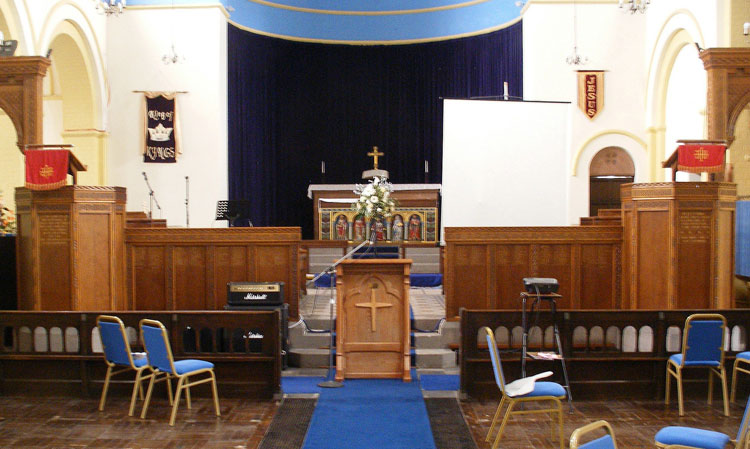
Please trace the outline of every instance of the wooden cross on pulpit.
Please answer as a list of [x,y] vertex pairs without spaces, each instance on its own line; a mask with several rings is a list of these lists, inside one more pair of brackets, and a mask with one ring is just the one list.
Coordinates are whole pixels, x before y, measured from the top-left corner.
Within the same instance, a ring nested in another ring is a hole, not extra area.
[[378,308],[392,307],[392,304],[388,303],[377,303],[375,290],[376,291],[378,287],[377,283],[372,285],[370,302],[362,303],[356,303],[354,307],[365,308],[370,308],[371,312],[371,332],[376,332],[376,312]]
[[378,157],[380,156],[384,156],[384,152],[379,152],[377,146],[373,146],[373,151],[367,153],[368,156],[373,157],[373,169],[377,170],[378,168]]

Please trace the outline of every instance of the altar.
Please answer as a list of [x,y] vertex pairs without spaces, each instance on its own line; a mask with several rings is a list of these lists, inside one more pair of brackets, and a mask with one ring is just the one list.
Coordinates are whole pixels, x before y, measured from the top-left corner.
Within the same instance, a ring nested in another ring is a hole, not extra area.
[[393,216],[384,221],[375,221],[368,224],[351,209],[352,204],[358,199],[354,193],[355,184],[311,184],[308,188],[308,197],[313,201],[314,233],[317,240],[335,240],[358,241],[368,239],[375,232],[377,241],[388,242],[439,242],[439,208],[441,184],[393,184],[392,197],[398,201],[398,205]]

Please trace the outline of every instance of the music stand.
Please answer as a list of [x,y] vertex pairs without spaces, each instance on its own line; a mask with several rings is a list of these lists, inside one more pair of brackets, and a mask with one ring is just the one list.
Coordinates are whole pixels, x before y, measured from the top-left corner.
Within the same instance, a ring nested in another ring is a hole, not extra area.
[[229,227],[237,227],[237,220],[247,220],[247,226],[252,226],[252,222],[250,220],[250,200],[222,200],[217,201],[216,220],[229,220]]

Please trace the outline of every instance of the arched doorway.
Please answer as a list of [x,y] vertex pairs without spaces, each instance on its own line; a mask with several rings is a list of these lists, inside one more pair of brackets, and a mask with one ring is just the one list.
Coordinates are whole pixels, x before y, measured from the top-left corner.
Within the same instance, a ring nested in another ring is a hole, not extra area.
[[623,148],[614,146],[602,148],[592,159],[589,169],[590,178],[589,187],[589,216],[597,216],[599,209],[620,209],[620,186],[625,183],[633,182],[635,173],[633,160]]

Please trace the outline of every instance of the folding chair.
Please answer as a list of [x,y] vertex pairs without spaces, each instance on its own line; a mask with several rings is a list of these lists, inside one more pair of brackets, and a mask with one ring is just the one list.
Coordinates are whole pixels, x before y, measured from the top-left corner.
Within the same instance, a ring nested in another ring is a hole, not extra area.
[[669,357],[666,370],[666,387],[665,404],[669,404],[670,396],[670,375],[676,378],[678,393],[678,407],[680,416],[684,416],[683,399],[682,370],[686,368],[709,368],[708,404],[712,404],[713,382],[713,376],[716,375],[721,381],[724,406],[724,415],[729,417],[729,405],[724,364],[724,348],[726,321],[721,314],[692,314],[686,320],[683,335],[682,352]]
[[[150,380],[142,412],[140,418],[145,418],[150,401],[154,383],[161,380],[178,379],[176,394],[173,403],[169,425],[174,426],[175,419],[181,393],[185,390],[186,400],[188,409],[191,409],[190,387],[205,383],[211,383],[216,416],[220,416],[220,411],[213,363],[207,361],[192,359],[174,361],[166,329],[161,322],[142,318],[140,325],[143,341],[148,357],[148,365],[153,374]],[[191,381],[191,377],[207,373],[208,377]]]
[[737,354],[733,367],[732,384],[731,389],[730,402],[734,402],[736,398],[736,391],[737,379],[739,372],[743,373],[750,374],[750,369],[747,367],[741,367],[740,364],[745,365],[750,364],[750,351],[746,351]]
[[[557,412],[558,420],[560,448],[564,448],[563,433],[563,420],[561,399],[565,399],[566,395],[565,389],[559,384],[552,382],[533,382],[533,389],[528,393],[510,397],[507,393],[500,357],[493,331],[488,327],[483,327],[487,340],[496,382],[501,393],[501,400],[495,413],[485,441],[489,442],[495,426],[506,402],[508,406],[503,416],[502,422],[491,448],[497,448],[507,422],[511,415],[543,413],[552,416]],[[546,408],[530,409],[523,409],[513,410],[518,403],[536,402],[553,403]],[[554,424],[551,432],[554,437]]]
[[741,423],[735,440],[731,440],[729,436],[719,432],[695,428],[679,426],[671,426],[663,428],[655,435],[655,442],[657,447],[667,449],[724,449],[728,443],[732,442],[735,449],[746,449],[750,448],[750,434],[748,431],[748,417],[750,409],[750,398],[747,403]]
[[128,416],[133,416],[137,393],[143,400],[143,390],[141,386],[142,381],[150,377],[142,375],[147,367],[146,357],[135,357],[131,350],[123,322],[117,316],[99,315],[96,320],[104,352],[103,353],[107,369],[98,410],[103,411],[111,377],[123,373],[132,371],[136,373]]
[[[614,433],[609,423],[603,420],[599,420],[579,428],[574,431],[570,438],[570,449],[617,449],[617,445],[615,440]],[[598,429],[603,429],[606,433],[605,435],[583,444],[578,443],[582,436]]]

